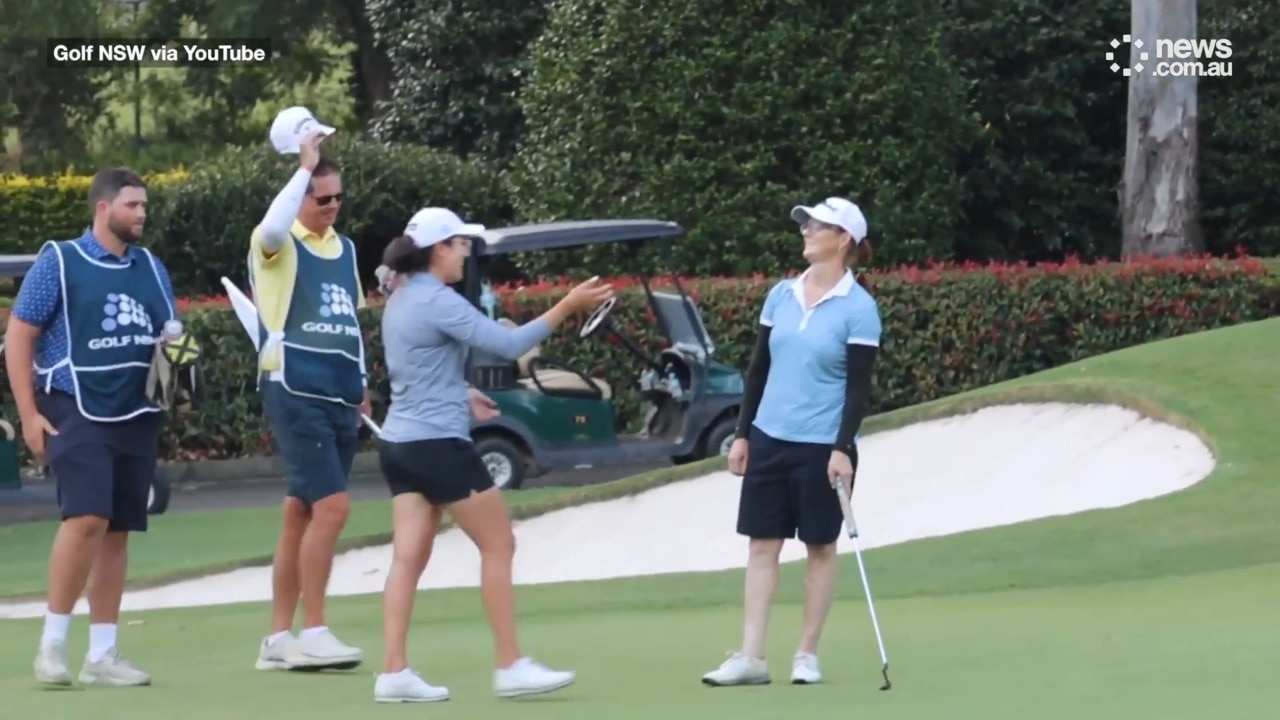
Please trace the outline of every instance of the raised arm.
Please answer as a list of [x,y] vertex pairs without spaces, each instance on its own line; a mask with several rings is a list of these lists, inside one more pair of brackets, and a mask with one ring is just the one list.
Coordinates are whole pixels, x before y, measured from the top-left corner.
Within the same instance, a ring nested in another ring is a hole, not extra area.
[[509,329],[488,317],[456,292],[441,293],[443,300],[437,299],[429,310],[429,316],[433,315],[442,332],[474,348],[514,361],[541,342],[571,314],[599,304],[612,298],[612,288],[600,282],[598,278],[593,278],[575,287],[550,309],[534,320],[514,329]]
[[272,202],[259,225],[255,234],[259,250],[268,259],[280,252],[285,245],[306,194],[314,170],[319,160],[318,144],[324,137],[320,132],[313,132],[301,140],[299,154],[299,168]]
[[512,361],[516,360],[547,337],[553,328],[544,315],[514,329],[509,329],[486,316],[460,295],[451,290],[437,295],[430,310],[430,315],[442,332],[472,348],[484,351]]

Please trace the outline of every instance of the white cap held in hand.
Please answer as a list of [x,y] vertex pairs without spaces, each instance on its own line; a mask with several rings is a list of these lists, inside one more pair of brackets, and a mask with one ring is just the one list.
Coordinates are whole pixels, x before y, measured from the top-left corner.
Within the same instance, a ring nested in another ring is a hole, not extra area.
[[274,120],[270,130],[270,140],[276,151],[283,155],[297,154],[300,149],[300,142],[306,135],[315,130],[319,130],[326,136],[334,134],[335,128],[320,123],[307,107],[293,106],[281,111]]

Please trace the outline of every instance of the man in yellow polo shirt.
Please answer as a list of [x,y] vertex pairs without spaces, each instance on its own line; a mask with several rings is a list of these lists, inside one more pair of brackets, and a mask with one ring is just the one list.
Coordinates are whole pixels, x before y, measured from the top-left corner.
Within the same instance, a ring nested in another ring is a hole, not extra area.
[[[327,585],[338,540],[351,509],[346,484],[357,447],[360,411],[369,412],[363,341],[356,310],[365,304],[352,241],[332,229],[343,198],[339,168],[319,156],[319,143],[334,130],[319,124],[305,108],[290,108],[279,115],[271,131],[272,142],[281,154],[299,154],[299,168],[252,233],[248,259],[251,283],[260,318],[260,386],[269,423],[289,469],[289,485],[284,505],[282,530],[273,563],[273,605],[270,634],[261,641],[257,669],[351,669],[362,663],[362,652],[339,641],[325,624],[324,608]],[[300,597],[303,613],[302,629],[296,637],[291,631]]]

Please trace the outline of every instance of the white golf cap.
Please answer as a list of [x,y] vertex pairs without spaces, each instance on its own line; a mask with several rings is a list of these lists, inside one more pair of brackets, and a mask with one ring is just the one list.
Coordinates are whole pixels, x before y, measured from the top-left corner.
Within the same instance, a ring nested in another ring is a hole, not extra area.
[[450,210],[440,207],[428,207],[420,210],[411,218],[403,233],[419,248],[427,248],[437,243],[455,236],[478,236],[485,232],[485,228],[482,224],[466,223],[456,214]]
[[270,130],[270,140],[276,151],[282,154],[298,154],[302,138],[314,130],[320,130],[327,136],[335,133],[335,128],[320,123],[306,107],[294,106],[281,111],[274,120]]
[[857,244],[866,238],[868,228],[866,219],[858,206],[847,199],[836,197],[829,197],[820,204],[813,206],[796,206],[791,212],[791,218],[798,223],[803,223],[811,218],[819,222],[840,227],[850,233]]

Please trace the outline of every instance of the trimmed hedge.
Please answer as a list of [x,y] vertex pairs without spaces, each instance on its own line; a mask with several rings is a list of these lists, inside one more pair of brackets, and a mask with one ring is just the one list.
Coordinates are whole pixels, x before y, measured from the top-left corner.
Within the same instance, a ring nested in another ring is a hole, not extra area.
[[[68,174],[41,177],[7,174],[0,176],[0,216],[5,219],[0,225],[0,253],[19,254],[34,252],[46,240],[78,237],[90,221],[91,213],[87,199],[91,176]],[[187,173],[180,168],[168,172],[143,176],[157,194],[187,178]]]
[[[935,399],[1142,343],[1280,315],[1280,284],[1260,261],[1246,258],[1235,260],[1188,259],[1124,264],[960,267],[940,266],[925,270],[902,270],[872,276],[885,330],[873,397],[873,412],[881,412]],[[254,380],[255,358],[250,341],[223,300],[221,306],[193,305],[185,312],[186,323],[214,357],[205,367],[209,395],[198,410],[182,413],[165,425],[164,458],[178,460],[263,455],[272,451]],[[724,361],[745,369],[754,340],[759,309],[765,295],[777,279],[756,278],[687,280],[683,283],[699,304]],[[622,347],[595,340],[576,339],[577,317],[544,343],[542,352],[609,380],[615,388],[620,425],[634,431],[640,423],[640,401],[634,387],[638,365]],[[645,349],[656,351],[662,344],[639,287],[619,284],[621,301],[615,311],[617,323]],[[534,318],[563,295],[564,286],[545,283],[518,289],[499,289],[503,314],[520,322]],[[382,417],[387,399],[377,306],[360,312],[367,333],[369,369],[375,378],[375,416]],[[15,417],[10,397],[5,416]]]
[[[219,278],[225,274],[243,286],[247,285],[245,261],[250,233],[296,168],[296,157],[282,157],[266,146],[231,149],[201,164],[198,169],[148,176],[150,208],[145,242],[169,267],[177,293],[187,295],[222,294]],[[344,188],[349,192],[336,226],[356,242],[365,283],[371,283],[384,246],[401,231],[414,212],[425,204],[442,204],[478,221],[498,225],[510,223],[513,215],[499,173],[483,164],[461,160],[446,153],[414,145],[385,144],[338,134],[325,142],[324,153],[342,167]],[[0,228],[0,253],[33,253],[44,241],[78,236],[90,220],[87,204],[88,176],[34,178],[0,177],[0,212],[7,220]]]
[[[687,240],[671,250],[674,266],[696,276],[783,273],[800,241],[789,208],[836,194],[856,199],[868,214],[879,263],[895,264],[950,257],[952,236],[962,218],[954,148],[970,145],[981,130],[965,108],[966,82],[946,48],[950,25],[945,7],[929,0],[869,4],[726,2],[719,0],[563,0],[552,5],[546,28],[531,49],[532,72],[521,96],[526,132],[510,175],[516,206],[531,221],[592,217],[655,217],[679,221],[690,231]],[[597,248],[516,258],[529,277],[558,273],[589,264],[595,271],[616,267],[617,248]]]

